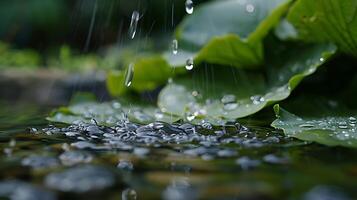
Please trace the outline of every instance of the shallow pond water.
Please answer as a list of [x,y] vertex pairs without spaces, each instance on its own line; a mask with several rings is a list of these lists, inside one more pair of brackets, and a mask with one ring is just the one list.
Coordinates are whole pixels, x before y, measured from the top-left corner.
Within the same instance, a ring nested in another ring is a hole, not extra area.
[[95,120],[89,124],[81,123],[69,126],[57,124],[50,124],[44,119],[50,109],[27,105],[14,106],[8,103],[1,103],[0,120],[0,146],[1,150],[0,169],[0,197],[15,199],[180,199],[329,199],[357,199],[357,151],[353,149],[330,147],[307,143],[284,137],[282,133],[269,127],[268,123],[256,121],[244,121],[243,126],[237,122],[225,127],[195,126],[188,124],[175,124],[155,123],[147,125],[140,125],[124,121],[118,122],[116,126],[110,127],[97,126]]

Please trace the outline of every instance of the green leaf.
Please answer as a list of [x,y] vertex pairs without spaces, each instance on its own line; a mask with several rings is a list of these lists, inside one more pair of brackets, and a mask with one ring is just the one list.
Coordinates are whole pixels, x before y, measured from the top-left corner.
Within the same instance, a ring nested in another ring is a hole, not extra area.
[[302,140],[306,141],[315,142],[326,145],[331,146],[341,146],[357,148],[357,138],[356,119],[357,115],[346,116],[338,117],[331,117],[309,118],[301,118],[282,109],[278,104],[273,107],[278,118],[272,124],[273,127],[283,130],[287,136],[296,138]]
[[[181,49],[185,52],[191,52],[196,63],[204,62],[242,67],[253,68],[258,66],[264,61],[263,52],[262,41],[273,26],[277,24],[287,9],[290,1],[288,0],[248,0],[244,1],[240,0],[226,0],[222,1],[215,1],[207,3],[200,7],[190,16],[185,19],[179,27],[177,31],[177,35]],[[179,62],[177,62],[178,66],[184,66],[186,60],[190,57],[187,57]]]
[[[167,86],[163,89],[159,96],[158,104],[162,111],[180,116],[186,120],[196,123],[206,120],[216,123],[223,123],[228,120],[232,120],[245,117],[255,113],[267,106],[279,101],[286,99],[303,78],[315,72],[317,68],[327,60],[335,52],[336,48],[331,45],[304,45],[293,43],[276,43],[278,44],[268,45],[267,49],[271,49],[267,56],[266,72],[258,72],[220,66],[207,66],[195,70],[192,77],[188,76],[180,78]],[[230,99],[229,102],[223,99]]]
[[92,120],[93,118],[98,124],[103,125],[112,126],[116,124],[119,120],[125,120],[129,119],[130,121],[143,124],[147,124],[156,121],[160,121],[170,123],[178,121],[178,117],[172,115],[168,115],[163,113],[156,108],[152,106],[130,105],[121,104],[117,102],[99,103],[93,102],[87,102],[83,103],[75,104],[68,107],[61,108],[52,113],[47,119],[52,122],[54,122],[70,124],[82,122],[89,123],[93,123]]
[[[152,90],[166,82],[168,78],[176,74],[185,73],[184,67],[188,59],[194,59],[194,65],[204,62],[227,65],[245,68],[255,68],[261,65],[264,59],[262,42],[267,34],[279,21],[281,17],[287,10],[290,0],[248,0],[244,1],[238,0],[226,0],[222,1],[215,1],[204,4],[202,7],[197,8],[193,14],[188,16],[182,23],[177,30],[177,36],[180,48],[175,56],[172,52],[166,52],[161,55],[147,55],[134,56],[129,59],[125,58],[127,67],[132,62],[135,67],[134,79],[130,88],[125,88],[124,83],[124,72],[113,71],[108,74],[108,78],[107,85],[110,92],[113,96],[120,96],[128,90],[132,90],[138,92]],[[246,10],[253,9],[251,13]],[[207,20],[209,24],[205,23]]]
[[291,9],[291,10],[288,16],[289,21],[298,29],[301,38],[307,41],[316,42],[331,42],[336,44],[345,52],[357,56],[357,1],[355,0],[298,0]]
[[[166,83],[168,78],[173,75],[173,69],[169,66],[167,62],[159,56],[152,56],[150,57],[144,57],[136,58],[136,62],[133,62],[134,69],[134,73],[132,83],[129,88],[124,84],[125,76],[125,72],[123,71],[113,70],[108,73],[107,78],[107,87],[111,95],[115,96],[119,96],[123,94],[130,89],[139,92],[150,91],[156,89],[157,87]],[[128,63],[127,66],[128,67],[130,63]],[[176,73],[179,73],[179,69]]]

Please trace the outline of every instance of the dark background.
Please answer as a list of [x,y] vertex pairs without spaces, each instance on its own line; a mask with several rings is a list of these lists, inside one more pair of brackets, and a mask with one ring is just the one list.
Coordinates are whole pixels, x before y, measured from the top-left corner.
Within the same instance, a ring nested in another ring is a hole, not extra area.
[[[147,37],[154,38],[164,34],[171,34],[176,26],[182,19],[186,15],[185,10],[185,0],[0,0],[0,40],[16,48],[28,48],[35,49],[40,52],[49,52],[61,45],[66,44],[82,52],[94,51],[111,44],[123,42],[128,39],[127,34],[127,30],[130,24],[131,15],[134,10],[138,10],[142,16],[139,22],[138,37]],[[194,0],[195,6],[208,0]],[[90,30],[92,21],[93,25],[92,33]]]

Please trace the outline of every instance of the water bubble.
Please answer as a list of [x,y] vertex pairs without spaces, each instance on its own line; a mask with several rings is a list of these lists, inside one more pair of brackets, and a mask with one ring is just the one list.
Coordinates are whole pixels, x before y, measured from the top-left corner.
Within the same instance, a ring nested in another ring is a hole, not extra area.
[[189,58],[188,60],[187,58],[186,65],[186,69],[188,70],[192,70],[194,66],[194,63],[193,58]]
[[345,122],[339,122],[338,124],[338,128],[343,129],[347,129],[348,128],[348,124]]
[[172,52],[175,56],[178,52],[178,42],[175,38],[172,42]]
[[136,191],[130,188],[126,188],[128,189],[123,190],[121,195],[121,199],[124,200],[135,200],[137,199],[137,195]]
[[154,115],[156,119],[160,119],[164,118],[164,113],[160,112],[162,111],[157,111],[157,113],[156,111]]
[[192,0],[186,0],[185,5],[186,12],[189,14],[192,14],[194,9],[194,5]]
[[138,21],[139,21],[140,15],[138,11],[134,11],[132,14],[131,21],[129,29],[129,36],[131,39],[135,39],[134,38],[136,34]]
[[253,104],[257,105],[265,101],[264,97],[260,96],[261,95],[257,95],[250,97],[250,98],[253,103]]
[[132,63],[130,63],[126,71],[125,76],[125,81],[124,83],[126,87],[130,87],[131,86],[134,74],[134,64]]
[[324,62],[325,59],[323,58],[318,59],[321,61],[319,62]]
[[121,104],[118,102],[113,102],[112,105],[113,108],[116,109],[120,109],[121,108]]
[[246,6],[246,10],[248,13],[252,13],[256,10],[255,9],[254,5],[250,4],[247,4]]
[[127,160],[120,160],[117,166],[117,168],[121,169],[122,170],[128,171],[132,171],[134,168],[133,164],[129,161]]
[[356,124],[357,120],[355,117],[349,117],[349,120],[351,124]]

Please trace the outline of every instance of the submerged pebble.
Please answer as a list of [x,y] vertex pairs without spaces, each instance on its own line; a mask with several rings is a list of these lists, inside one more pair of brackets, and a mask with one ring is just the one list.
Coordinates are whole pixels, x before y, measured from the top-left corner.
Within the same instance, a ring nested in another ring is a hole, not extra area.
[[61,159],[62,164],[67,166],[71,166],[82,163],[87,163],[91,162],[93,158],[92,155],[87,152],[81,151],[67,151],[63,153],[59,156],[60,161]]
[[162,195],[162,198],[166,200],[188,200],[195,199],[197,198],[197,194],[196,190],[193,189],[188,181],[188,179],[183,177],[178,177],[180,178],[174,178],[174,179],[170,185],[165,189]]
[[265,155],[263,158],[264,161],[268,163],[275,164],[285,164],[289,163],[289,159],[286,157],[279,157],[273,154],[267,154],[269,155]]
[[49,168],[58,166],[59,164],[58,160],[56,158],[48,156],[45,156],[33,155],[28,157],[27,157],[22,160],[21,163],[24,167],[25,166],[37,169],[45,168]]
[[304,195],[303,200],[350,200],[351,198],[344,194],[344,192],[339,188],[331,186],[320,185],[314,187]]
[[238,159],[236,161],[237,164],[240,165],[243,170],[248,170],[256,167],[260,165],[262,163],[258,160],[252,159],[246,156],[242,157],[241,157]]
[[51,192],[43,189],[37,186],[32,185],[32,184],[21,181],[15,180],[11,180],[7,181],[1,181],[0,184],[0,198],[6,198],[13,200],[53,200],[57,199],[54,193]]
[[65,170],[66,171],[52,173],[46,176],[45,181],[45,185],[50,188],[64,192],[71,192],[80,193],[87,192],[95,190],[102,190],[112,186],[115,184],[115,176],[109,171],[104,168],[90,165],[80,166]]

